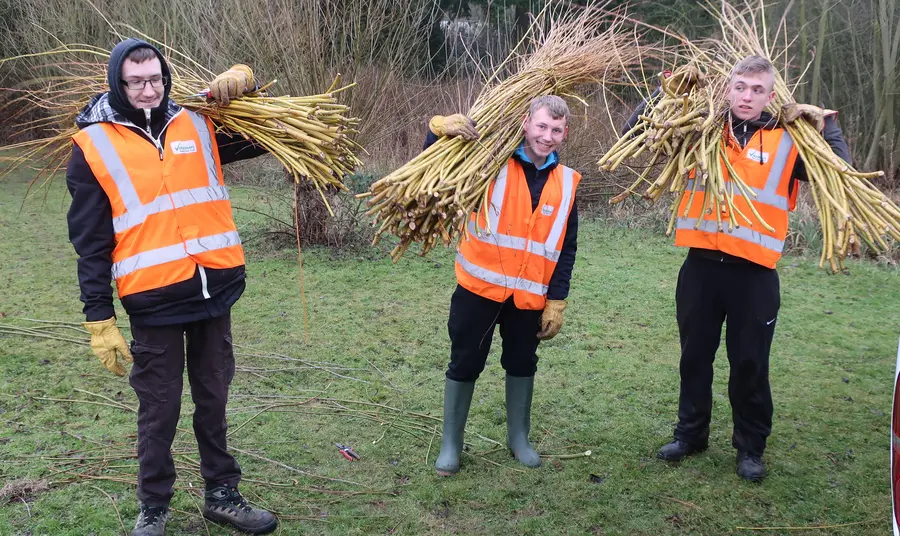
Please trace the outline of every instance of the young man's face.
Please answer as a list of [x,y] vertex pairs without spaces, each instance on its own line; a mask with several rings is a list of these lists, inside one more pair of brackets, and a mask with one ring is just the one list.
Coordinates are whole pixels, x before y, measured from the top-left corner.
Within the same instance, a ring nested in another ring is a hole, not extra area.
[[[162,75],[161,64],[158,58],[137,63],[129,59],[125,59],[122,65],[122,81],[140,84],[144,81],[142,89],[130,89],[127,84],[123,85],[130,104],[137,109],[148,109],[156,107],[161,104],[165,89],[162,83]],[[156,83],[160,87],[153,87]]]
[[568,129],[565,118],[553,119],[546,108],[542,107],[526,118],[524,124],[525,152],[534,163],[542,162],[561,145],[567,134]]
[[774,74],[765,72],[737,75],[732,77],[728,96],[733,116],[741,120],[754,120],[759,119],[761,113],[774,96]]

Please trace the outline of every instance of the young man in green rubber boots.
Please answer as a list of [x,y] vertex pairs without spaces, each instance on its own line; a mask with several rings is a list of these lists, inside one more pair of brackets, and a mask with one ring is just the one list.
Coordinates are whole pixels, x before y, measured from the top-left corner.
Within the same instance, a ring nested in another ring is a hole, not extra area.
[[[560,331],[577,247],[577,212],[574,195],[581,175],[560,164],[557,150],[566,138],[570,113],[565,101],[555,95],[534,99],[523,121],[524,138],[490,187],[490,208],[470,216],[467,233],[458,250],[455,267],[458,285],[451,299],[448,329],[451,342],[450,362],[446,374],[442,447],[435,466],[438,474],[444,476],[455,474],[459,469],[465,426],[477,378],[484,369],[495,327],[499,324],[502,343],[501,364],[506,371],[506,395],[508,444],[517,461],[529,467],[540,467],[540,457],[528,440],[534,380],[538,358],[536,351],[539,342],[553,337]],[[461,136],[469,140],[477,139],[478,135],[473,122],[462,114],[436,116],[430,122],[426,148],[441,136]]]

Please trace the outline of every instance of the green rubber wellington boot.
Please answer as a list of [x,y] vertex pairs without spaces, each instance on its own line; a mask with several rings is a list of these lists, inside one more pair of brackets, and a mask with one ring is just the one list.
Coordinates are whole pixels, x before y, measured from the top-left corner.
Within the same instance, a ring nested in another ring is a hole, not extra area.
[[445,384],[442,443],[440,453],[435,464],[436,471],[441,476],[450,476],[458,472],[460,464],[460,457],[463,447],[464,431],[474,390],[475,382],[459,382],[447,379]]
[[518,461],[528,467],[535,468],[541,465],[540,457],[531,444],[528,439],[530,428],[530,418],[534,381],[534,377],[515,377],[506,375],[507,434],[509,447]]

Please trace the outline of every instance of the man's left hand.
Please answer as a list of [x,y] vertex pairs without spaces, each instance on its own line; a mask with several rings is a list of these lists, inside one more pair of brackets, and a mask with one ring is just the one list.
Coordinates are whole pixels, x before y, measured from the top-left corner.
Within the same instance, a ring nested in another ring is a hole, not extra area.
[[801,117],[808,122],[820,132],[824,129],[824,121],[827,116],[835,114],[835,111],[823,109],[813,105],[793,103],[787,103],[782,106],[780,117],[783,123],[788,124],[792,124]]
[[231,100],[240,96],[250,89],[254,87],[254,79],[252,70],[247,65],[237,64],[215,78],[211,83],[209,89],[209,94],[220,106],[227,106]]
[[541,331],[537,334],[537,338],[541,340],[548,340],[553,338],[561,329],[563,322],[563,312],[567,305],[567,302],[563,300],[547,300],[540,320]]

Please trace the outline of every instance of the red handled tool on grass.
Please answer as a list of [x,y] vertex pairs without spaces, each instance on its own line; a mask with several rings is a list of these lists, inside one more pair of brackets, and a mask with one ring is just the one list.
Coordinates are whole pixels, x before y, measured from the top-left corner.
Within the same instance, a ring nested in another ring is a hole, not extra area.
[[345,458],[350,461],[360,461],[360,457],[351,447],[337,443],[335,443],[336,446]]

